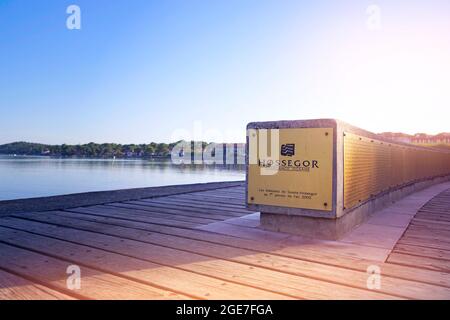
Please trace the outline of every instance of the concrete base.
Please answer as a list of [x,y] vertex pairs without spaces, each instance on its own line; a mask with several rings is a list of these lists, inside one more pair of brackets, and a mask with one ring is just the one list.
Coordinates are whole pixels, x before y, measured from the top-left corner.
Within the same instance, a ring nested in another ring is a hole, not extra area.
[[355,215],[352,219],[348,214],[339,219],[317,218],[306,217],[306,216],[274,214],[268,213],[261,213],[260,224],[263,229],[271,231],[288,233],[298,235],[304,236],[316,239],[333,240],[337,240],[341,238],[356,226],[369,217],[359,215]]
[[342,216],[336,219],[324,218],[317,218],[306,216],[281,214],[279,213],[261,212],[261,227],[267,230],[287,233],[304,236],[317,239],[332,240],[337,240],[341,238],[354,228],[367,220],[374,213],[411,194],[419,191],[436,184],[450,181],[450,176],[446,176],[420,182],[414,183],[393,191],[383,193],[353,209],[348,211]]

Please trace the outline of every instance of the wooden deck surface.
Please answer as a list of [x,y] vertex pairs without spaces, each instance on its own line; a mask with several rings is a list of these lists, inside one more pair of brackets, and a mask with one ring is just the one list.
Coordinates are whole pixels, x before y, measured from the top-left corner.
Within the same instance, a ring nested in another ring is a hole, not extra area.
[[[259,229],[259,214],[247,211],[244,202],[245,185],[204,191],[35,213],[17,213],[0,218],[0,299],[432,299],[450,299],[450,189],[440,194],[421,208],[415,216],[402,211],[401,207],[394,208],[395,217],[381,213],[372,227],[341,241],[319,241]],[[79,266],[81,271],[81,286],[79,290],[68,290],[66,269],[71,265]],[[375,267],[381,271],[381,288],[369,289],[367,285],[369,277],[368,269]],[[414,197],[404,202],[421,207]],[[380,222],[386,220],[393,226],[388,226]],[[387,238],[393,245],[385,245]]]

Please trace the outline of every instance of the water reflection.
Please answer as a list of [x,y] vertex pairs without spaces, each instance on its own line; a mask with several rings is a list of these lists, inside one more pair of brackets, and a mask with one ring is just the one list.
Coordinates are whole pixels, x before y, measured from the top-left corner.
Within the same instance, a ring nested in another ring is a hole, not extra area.
[[168,185],[222,181],[245,180],[245,166],[222,165],[218,166],[202,165],[174,165],[167,159],[140,160],[114,159],[70,159],[65,158],[59,159],[44,157],[26,157],[0,156],[0,200],[14,199],[54,195],[82,192]]

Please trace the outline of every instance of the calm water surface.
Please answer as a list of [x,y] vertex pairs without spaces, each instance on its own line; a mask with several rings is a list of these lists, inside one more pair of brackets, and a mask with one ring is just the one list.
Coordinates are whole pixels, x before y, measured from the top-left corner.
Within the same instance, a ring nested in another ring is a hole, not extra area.
[[83,192],[169,185],[223,181],[245,180],[245,172],[243,168],[216,166],[180,166],[171,164],[170,161],[152,160],[72,159],[58,159],[43,157],[17,157],[0,155],[0,200],[16,199]]

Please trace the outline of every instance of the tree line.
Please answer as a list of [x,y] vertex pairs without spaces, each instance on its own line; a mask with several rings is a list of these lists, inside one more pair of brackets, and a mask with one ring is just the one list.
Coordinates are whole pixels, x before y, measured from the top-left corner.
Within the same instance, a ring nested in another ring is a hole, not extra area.
[[102,144],[92,143],[76,145],[69,145],[65,144],[59,145],[52,145],[24,142],[17,142],[0,145],[0,154],[30,155],[35,156],[41,155],[67,157],[82,157],[113,158],[138,157],[142,158],[149,157],[169,157],[172,149],[179,141],[172,143],[158,143],[152,142],[148,144],[126,144],[104,143]]

